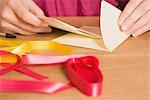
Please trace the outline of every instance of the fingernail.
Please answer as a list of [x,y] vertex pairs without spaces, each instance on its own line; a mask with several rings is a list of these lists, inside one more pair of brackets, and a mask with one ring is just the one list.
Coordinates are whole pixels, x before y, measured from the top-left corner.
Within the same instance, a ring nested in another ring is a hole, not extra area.
[[52,30],[49,26],[46,30],[46,32],[51,32]]
[[42,28],[40,31],[40,33],[44,33],[51,32],[53,30],[49,27],[47,28]]
[[119,19],[119,23],[117,23],[121,26],[123,24],[124,20],[125,19],[120,18],[122,19]]
[[128,32],[124,32],[128,35],[130,35],[132,33]]
[[127,26],[126,25],[122,25],[121,28],[123,31],[127,31]]
[[132,34],[131,31],[127,30],[127,27],[125,25],[121,27],[121,28],[125,34],[130,35]]
[[137,37],[137,35],[136,34],[132,34],[133,37]]
[[125,32],[127,35],[131,35],[133,33],[128,31],[127,31]]
[[40,26],[41,22],[40,20],[35,20],[33,24],[36,26]]
[[126,34],[131,35],[133,32],[129,30],[125,31]]
[[46,27],[48,27],[48,24],[46,23],[42,23],[41,26]]
[[41,21],[41,26],[46,27],[48,27],[48,23],[44,21]]
[[45,15],[39,15],[38,17],[42,19],[46,17]]

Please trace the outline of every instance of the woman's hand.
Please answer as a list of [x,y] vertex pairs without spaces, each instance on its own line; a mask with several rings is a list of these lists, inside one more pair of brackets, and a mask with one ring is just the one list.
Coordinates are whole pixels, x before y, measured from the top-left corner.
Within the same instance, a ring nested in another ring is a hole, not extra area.
[[51,30],[52,29],[48,27],[47,23],[46,23],[39,18],[41,18],[45,17],[43,11],[31,0],[0,0],[0,31],[4,32],[15,33],[19,33],[25,35],[29,35],[34,34],[40,32],[50,32]]
[[119,24],[121,27],[125,32],[125,33],[133,36],[136,37],[150,30],[150,0],[130,0],[126,6],[124,10],[119,19]]

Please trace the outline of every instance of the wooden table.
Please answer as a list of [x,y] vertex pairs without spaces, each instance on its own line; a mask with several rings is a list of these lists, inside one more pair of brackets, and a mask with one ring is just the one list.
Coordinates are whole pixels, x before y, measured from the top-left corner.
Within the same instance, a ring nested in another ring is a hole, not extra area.
[[[0,93],[0,100],[150,100],[150,46],[150,32],[148,32],[143,35],[139,37],[135,38],[131,37],[124,43],[121,46],[111,53],[100,51],[99,51],[88,49],[73,47],[75,55],[76,54],[92,54],[98,57],[100,61],[100,65],[99,67],[102,71],[104,77],[103,88],[103,92],[101,96],[93,98],[94,97],[89,97],[83,94],[75,88],[73,88],[51,95],[47,94],[31,93]],[[31,69],[42,74],[49,76],[49,81],[54,81],[67,82],[67,79],[63,71],[62,67],[58,68],[60,67],[55,68],[55,66],[60,66],[58,65],[51,65],[51,68],[50,66],[44,67],[32,67]],[[43,35],[39,34],[41,35],[36,35],[28,37],[20,36],[19,35],[19,39],[32,40],[42,40],[40,39],[48,40],[51,38],[56,38],[51,34],[45,34]],[[30,78],[24,75],[14,71],[2,77],[17,79],[28,79],[32,80],[32,78]],[[36,50],[38,51],[34,51],[34,53],[42,52],[43,53],[48,53],[48,51],[44,50],[40,51]],[[84,25],[85,18],[84,17],[84,21],[80,18],[78,19],[77,19],[80,23],[81,26],[81,21]],[[96,24],[98,24],[98,18],[93,18],[96,19]],[[58,36],[62,35],[61,33],[57,31]],[[77,26],[80,24],[76,22]],[[93,23],[87,23],[91,25]]]

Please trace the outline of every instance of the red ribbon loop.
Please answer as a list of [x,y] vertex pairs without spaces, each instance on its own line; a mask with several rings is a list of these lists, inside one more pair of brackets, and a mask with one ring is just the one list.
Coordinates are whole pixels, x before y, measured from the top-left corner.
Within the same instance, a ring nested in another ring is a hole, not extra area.
[[[100,95],[102,90],[102,85],[103,77],[98,67],[99,66],[99,62],[97,58],[93,56],[77,55],[60,56],[42,55],[24,55],[22,58],[22,63],[28,65],[47,64],[65,63],[66,65],[66,72],[67,76],[70,81],[70,83],[66,84],[58,82],[54,82],[34,81],[30,81],[16,80],[0,79],[0,91],[3,92],[39,92],[52,94],[57,92],[68,88],[74,86],[80,90],[80,91],[89,96],[96,96]],[[1,63],[0,65],[6,67],[5,69],[1,70],[0,71],[1,75],[13,70],[19,71],[25,74],[35,78],[37,79],[41,79],[45,78],[45,77],[33,72],[27,68],[22,66],[20,66],[21,60],[21,59],[19,56],[15,55],[17,58],[17,60],[15,64]],[[0,51],[0,55],[8,54],[12,54],[11,53],[3,51]]]
[[39,80],[44,80],[42,79],[48,78],[48,77],[41,75],[32,71],[26,67],[24,66],[20,66],[21,62],[21,58],[17,55],[13,54],[9,52],[4,51],[0,51],[0,55],[3,55],[1,56],[6,55],[12,55],[16,56],[17,61],[13,64],[5,63],[0,63],[0,66],[7,67],[1,70],[0,71],[0,75],[3,75],[11,71],[15,70],[25,74],[29,76]]
[[78,58],[74,58],[67,61],[67,68],[66,66],[67,75],[69,79],[73,84],[74,85],[81,91],[87,95],[92,96],[96,96],[101,94],[102,86],[102,82],[103,78],[101,73],[98,68],[98,62],[97,58],[96,58],[92,56],[85,56],[87,57]]

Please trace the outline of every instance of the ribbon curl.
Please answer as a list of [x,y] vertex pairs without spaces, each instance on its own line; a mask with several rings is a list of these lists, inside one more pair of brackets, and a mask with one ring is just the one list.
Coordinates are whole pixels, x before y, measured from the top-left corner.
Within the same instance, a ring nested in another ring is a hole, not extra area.
[[[4,79],[0,78],[0,92],[34,92],[47,93],[51,94],[67,89],[71,87],[75,87],[79,89],[80,91],[89,96],[97,96],[101,94],[102,88],[102,84],[103,78],[101,73],[99,69],[98,68],[98,59],[93,56],[81,55],[65,55],[61,56],[43,55],[37,55],[25,54],[30,52],[35,49],[49,49],[53,50],[62,54],[70,54],[72,53],[72,49],[68,47],[55,42],[49,41],[28,41],[30,42],[22,41],[10,41],[0,40],[0,45],[7,46],[9,46],[4,48],[0,48],[0,66],[6,67],[4,69],[0,70],[0,75],[3,75],[13,70],[18,71],[25,74],[38,80],[39,81],[30,81],[18,80]],[[32,71],[27,67],[24,66],[46,64],[59,64],[57,63],[61,64],[62,63],[66,65],[66,73],[68,78],[70,82],[68,83],[55,82],[41,81],[42,80],[49,77],[44,76]],[[4,51],[1,50],[6,50]]]
[[[69,88],[73,86],[79,89],[80,91],[89,96],[97,96],[101,94],[102,86],[102,82],[103,78],[101,73],[99,69],[98,68],[98,59],[93,56],[79,55],[52,56],[50,55],[33,55],[27,54],[22,56],[22,63],[29,66],[29,65],[50,64],[55,64],[62,63],[66,65],[66,73],[68,78],[70,82],[66,84],[65,83],[57,82],[37,81],[32,81],[14,80],[4,79],[0,79],[0,91],[3,92],[39,92],[52,94],[65,89]],[[24,69],[26,67],[22,67],[18,66],[20,59],[16,54],[8,53],[10,52],[0,51],[0,55],[10,55],[13,57],[17,58],[17,60],[15,64],[5,63],[6,64],[1,63],[1,66],[7,67],[5,68],[8,70],[4,71],[5,69],[0,71],[1,72],[5,71],[3,72],[5,73],[14,70],[14,69],[18,71],[18,68],[23,68],[23,73],[29,75]],[[39,63],[39,59],[43,59],[43,62]],[[33,74],[35,72],[32,72],[32,75],[29,76],[32,76]],[[44,60],[46,61],[48,62],[44,62]],[[29,72],[29,69],[25,69],[28,70]],[[37,77],[34,78],[38,79]],[[55,59],[58,58],[60,59]]]

